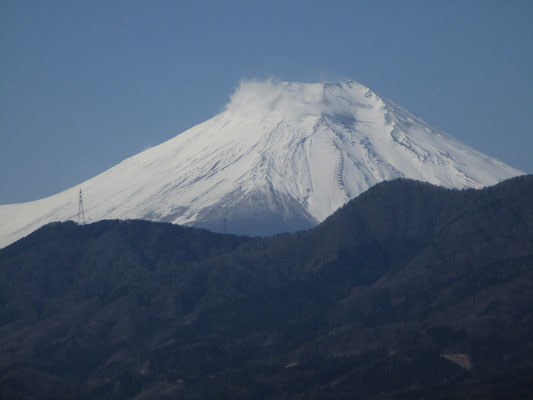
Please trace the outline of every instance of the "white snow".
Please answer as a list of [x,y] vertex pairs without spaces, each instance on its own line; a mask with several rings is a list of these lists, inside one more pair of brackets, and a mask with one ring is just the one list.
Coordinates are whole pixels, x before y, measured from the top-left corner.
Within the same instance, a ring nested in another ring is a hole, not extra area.
[[103,219],[144,219],[200,226],[222,232],[225,217],[228,232],[247,234],[269,234],[308,228],[320,222],[346,202],[380,181],[405,177],[453,188],[480,188],[522,173],[476,151],[456,139],[437,130],[392,102],[353,81],[340,84],[326,83],[293,83],[269,81],[251,81],[241,83],[223,112],[161,144],[127,159],[101,174],[61,193],[33,202],[0,206],[0,247],[4,247],[50,221],[76,220],[78,208],[78,190],[82,188],[86,215],[91,222]]

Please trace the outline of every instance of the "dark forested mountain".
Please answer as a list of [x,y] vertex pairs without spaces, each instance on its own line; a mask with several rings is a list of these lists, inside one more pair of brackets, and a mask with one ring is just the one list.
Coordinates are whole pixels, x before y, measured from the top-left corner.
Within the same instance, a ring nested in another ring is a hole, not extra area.
[[53,223],[0,251],[0,397],[20,399],[50,398],[79,399],[177,399],[414,399],[504,399],[533,397],[533,176],[521,176],[483,190],[449,190],[414,181],[400,180],[378,184],[340,209],[319,226],[307,232],[264,238],[237,237],[161,223],[138,221],[105,221],[82,226],[71,223]]

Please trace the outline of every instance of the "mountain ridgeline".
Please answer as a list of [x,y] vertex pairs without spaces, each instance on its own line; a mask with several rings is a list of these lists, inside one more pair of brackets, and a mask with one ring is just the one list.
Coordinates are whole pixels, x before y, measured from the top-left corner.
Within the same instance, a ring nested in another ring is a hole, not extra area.
[[22,399],[46,398],[67,399],[407,399],[521,399],[533,396],[533,342],[533,176],[521,176],[481,190],[451,190],[416,181],[400,180],[380,183],[346,204],[317,227],[304,232],[261,238],[218,234],[194,228],[144,221],[103,221],[81,226],[70,222],[49,224],[0,251],[0,397]]

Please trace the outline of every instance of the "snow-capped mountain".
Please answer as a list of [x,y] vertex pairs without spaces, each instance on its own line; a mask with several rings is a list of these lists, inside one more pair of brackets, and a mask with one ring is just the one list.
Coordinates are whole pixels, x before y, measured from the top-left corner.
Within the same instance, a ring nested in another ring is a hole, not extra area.
[[415,179],[453,188],[480,188],[522,173],[478,152],[456,139],[430,126],[412,114],[360,84],[352,81],[339,84],[326,83],[251,82],[240,84],[223,112],[161,144],[129,158],[97,176],[61,193],[33,202],[0,206],[0,247],[6,246],[50,221],[76,219],[78,212],[78,193],[82,188],[85,213],[89,221],[104,219],[144,219],[184,224],[233,233],[265,235],[308,228],[317,224],[346,202],[380,181],[403,177]]

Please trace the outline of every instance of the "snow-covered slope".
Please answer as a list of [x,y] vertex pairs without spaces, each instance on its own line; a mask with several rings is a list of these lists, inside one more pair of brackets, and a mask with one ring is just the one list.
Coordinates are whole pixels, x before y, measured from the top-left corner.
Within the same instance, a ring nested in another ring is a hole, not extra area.
[[395,104],[353,81],[340,84],[259,82],[242,83],[223,112],[163,143],[127,159],[101,174],[59,194],[33,202],[0,206],[0,246],[4,246],[28,234],[42,225],[55,220],[76,219],[78,208],[78,191],[82,189],[86,216],[89,221],[104,219],[145,219],[192,225],[234,233],[265,235],[308,228],[320,222],[346,202],[380,181],[406,177],[454,188],[479,188],[519,174],[520,172],[480,153],[457,140],[437,130]]

